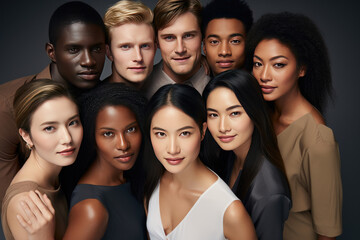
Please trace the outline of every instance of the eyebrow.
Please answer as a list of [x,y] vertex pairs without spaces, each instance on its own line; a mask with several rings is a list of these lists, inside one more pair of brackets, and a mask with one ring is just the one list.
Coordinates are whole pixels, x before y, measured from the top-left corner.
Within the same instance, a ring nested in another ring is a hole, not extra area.
[[[138,124],[137,121],[135,121],[125,126],[125,129],[130,127],[134,125],[137,125]],[[101,127],[98,129],[103,130],[114,130],[115,132],[116,129],[109,127]]]
[[[194,127],[190,126],[185,126],[183,127],[178,129],[175,131],[180,131],[188,129],[194,129]],[[158,130],[162,131],[167,132],[166,130],[159,127],[153,127],[152,130]]]
[[[190,30],[192,31],[188,31],[181,33],[181,35],[190,34],[197,34],[200,32],[197,30]],[[164,33],[160,35],[160,37],[175,36],[178,34],[172,33]]]
[[[45,122],[40,125],[41,126],[46,125],[57,124],[60,122],[56,121],[47,121],[49,122]],[[77,114],[69,118],[68,119],[67,121],[69,121],[75,118],[79,117],[79,114]]]
[[[281,58],[283,58],[288,59],[288,58],[282,55],[278,55],[280,56],[275,56],[271,58],[270,57],[270,61],[275,60]],[[256,55],[254,55],[254,57],[262,61],[263,61],[263,59]]]
[[[234,33],[229,35],[230,38],[238,36],[243,37],[244,37],[242,34],[238,33]],[[215,34],[211,34],[206,37],[207,39],[212,37],[216,38],[220,38],[220,36]]]
[[[241,105],[235,105],[231,106],[225,109],[227,111],[231,110],[235,108],[242,107]],[[218,112],[218,111],[212,108],[207,108],[207,111],[211,111]]]

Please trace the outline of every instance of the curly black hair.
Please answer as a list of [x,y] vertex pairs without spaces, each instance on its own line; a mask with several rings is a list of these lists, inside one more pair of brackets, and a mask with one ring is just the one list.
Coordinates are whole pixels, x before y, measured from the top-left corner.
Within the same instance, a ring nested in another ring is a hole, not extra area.
[[326,107],[328,97],[332,98],[333,89],[332,86],[330,62],[326,45],[319,30],[312,20],[305,15],[286,12],[263,15],[253,26],[248,34],[245,53],[246,53],[245,68],[251,72],[253,67],[253,57],[255,49],[260,42],[265,39],[276,39],[289,48],[294,55],[296,59],[298,67],[305,66],[306,72],[304,77],[299,78],[299,86],[301,94],[316,108],[323,114]]
[[204,7],[203,6],[202,15],[202,24],[201,28],[203,38],[205,35],[206,29],[209,22],[214,19],[225,18],[229,19],[233,18],[237,19],[243,23],[247,34],[248,30],[249,31],[253,23],[253,15],[252,11],[249,6],[245,1],[241,0],[214,0]]

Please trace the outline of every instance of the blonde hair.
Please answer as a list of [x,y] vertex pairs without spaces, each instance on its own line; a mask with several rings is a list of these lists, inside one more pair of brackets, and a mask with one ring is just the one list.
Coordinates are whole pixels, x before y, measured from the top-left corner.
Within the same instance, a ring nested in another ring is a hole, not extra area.
[[160,30],[164,28],[174,19],[185,13],[190,12],[196,17],[199,27],[201,26],[201,14],[202,8],[201,4],[199,0],[159,0],[156,5],[154,9],[154,21],[155,33],[157,34],[158,30]]
[[119,26],[128,23],[134,23],[139,24],[143,23],[148,24],[152,26],[153,18],[153,13],[150,8],[143,4],[144,3],[128,0],[121,0],[109,8],[106,12],[104,17],[104,21],[110,41],[110,36],[111,28]]

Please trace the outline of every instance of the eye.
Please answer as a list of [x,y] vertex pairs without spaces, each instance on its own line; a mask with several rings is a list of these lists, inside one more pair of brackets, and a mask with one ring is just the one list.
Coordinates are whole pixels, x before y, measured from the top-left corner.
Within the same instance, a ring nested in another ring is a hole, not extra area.
[[262,66],[263,65],[259,62],[254,62],[253,65],[254,68],[257,68]]
[[80,123],[80,121],[78,120],[72,120],[69,124],[69,126],[78,126]]
[[218,117],[218,114],[214,113],[209,113],[208,116],[210,118],[214,118]]
[[55,129],[56,128],[52,126],[48,126],[44,128],[44,131],[49,133],[54,131]]
[[155,132],[155,135],[159,138],[163,138],[167,135],[163,132]]
[[192,134],[188,131],[183,131],[185,132],[181,132],[180,135],[181,136],[185,136],[183,137],[189,136]]
[[190,39],[194,37],[194,34],[193,34],[187,33],[189,34],[186,34],[182,37],[185,39]]
[[130,45],[122,45],[119,47],[123,50],[127,50],[130,49]]
[[103,49],[99,46],[95,47],[93,49],[94,52],[101,52],[102,50]]
[[169,35],[167,36],[166,36],[163,38],[167,41],[171,41],[175,39],[175,36]]
[[237,111],[235,112],[231,112],[230,116],[238,116],[242,113],[238,111]]
[[105,131],[107,132],[104,132],[101,134],[105,137],[111,137],[115,134],[114,133],[110,131]]
[[150,49],[151,48],[150,44],[142,44],[140,47],[140,48],[145,49]]
[[232,44],[237,45],[241,43],[241,40],[237,39],[234,39],[229,42]]
[[131,127],[125,131],[128,133],[131,133],[136,131],[136,127]]
[[75,54],[79,52],[79,48],[75,47],[70,47],[68,50],[69,53],[71,54]]
[[274,66],[276,68],[282,68],[286,66],[286,64],[280,63],[275,63]]
[[216,45],[219,44],[219,41],[217,40],[211,40],[208,42],[212,45]]

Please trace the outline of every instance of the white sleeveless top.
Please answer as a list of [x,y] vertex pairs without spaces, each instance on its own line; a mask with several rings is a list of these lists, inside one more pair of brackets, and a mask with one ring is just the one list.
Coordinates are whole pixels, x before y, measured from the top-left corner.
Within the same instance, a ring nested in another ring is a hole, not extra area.
[[223,228],[223,219],[225,211],[232,202],[238,199],[225,182],[218,177],[218,178],[198,199],[187,214],[177,226],[167,235],[165,235],[161,219],[159,201],[159,182],[150,198],[148,210],[147,223],[147,227],[149,234],[151,240],[162,240],[166,239],[171,240],[196,240],[203,239],[212,240],[225,239]]

